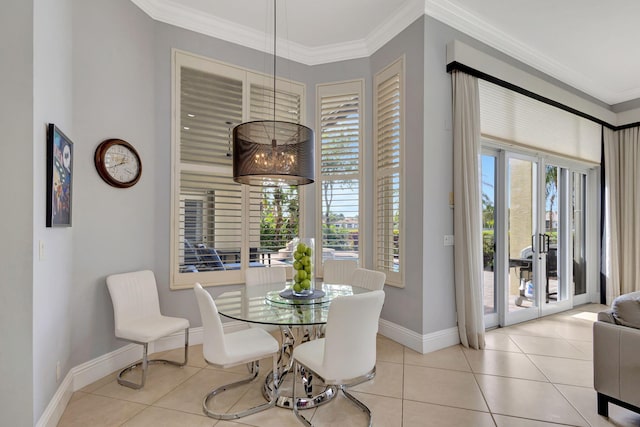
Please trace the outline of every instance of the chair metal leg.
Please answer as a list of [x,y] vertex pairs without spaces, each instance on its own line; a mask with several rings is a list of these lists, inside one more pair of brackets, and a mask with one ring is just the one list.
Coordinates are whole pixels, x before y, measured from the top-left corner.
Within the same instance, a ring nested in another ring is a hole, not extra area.
[[376,375],[376,366],[374,366],[373,369],[366,374],[353,380],[353,381],[348,384],[343,385],[346,387],[353,387],[365,382],[373,379]]
[[[148,359],[148,343],[141,343],[143,346],[143,355],[142,360],[134,363],[126,367],[118,374],[117,378],[118,384],[134,389],[141,389],[145,384],[147,375],[148,365],[151,364],[160,363],[171,364],[180,367],[187,365],[188,359],[189,331],[187,327],[185,329],[185,335],[184,358],[183,362],[179,362],[162,359]],[[138,367],[138,366],[142,366],[141,379],[140,383],[137,383],[126,380],[123,377],[126,373]]]
[[309,420],[306,419],[299,411],[299,406],[301,402],[296,396],[296,392],[297,374],[300,366],[294,358],[293,371],[294,375],[293,380],[292,391],[293,407],[293,411],[295,415],[302,424],[306,426],[311,427],[312,425]]
[[259,373],[259,361],[252,362],[251,376],[244,379],[225,385],[216,388],[210,391],[205,397],[203,401],[203,410],[204,414],[211,418],[223,420],[229,420],[241,418],[270,408],[274,406],[279,395],[278,382],[279,384],[278,371],[278,353],[273,355],[273,374],[274,378],[272,394],[269,401],[251,408],[235,413],[228,413],[224,414],[215,412],[209,409],[209,402],[217,395],[232,388],[249,383],[255,379]]
[[[374,367],[370,372],[356,379],[348,385],[339,385],[340,389],[347,399],[364,412],[368,418],[368,427],[372,427],[372,415],[370,409],[361,401],[346,390],[346,387],[363,383],[375,377],[376,368]],[[307,400],[302,398],[296,398],[296,375],[293,380],[292,394],[293,396],[293,412],[301,423],[308,427],[312,427],[311,422],[304,417],[299,411],[299,409],[304,409]],[[297,374],[303,366],[305,372],[313,372],[299,363],[294,358],[293,372]],[[301,382],[305,383],[305,392],[307,383],[303,378]]]
[[340,388],[344,395],[354,404],[358,407],[367,415],[368,419],[368,427],[372,427],[372,417],[370,409],[362,402],[359,400],[354,396],[348,392],[346,391],[345,386],[340,385]]

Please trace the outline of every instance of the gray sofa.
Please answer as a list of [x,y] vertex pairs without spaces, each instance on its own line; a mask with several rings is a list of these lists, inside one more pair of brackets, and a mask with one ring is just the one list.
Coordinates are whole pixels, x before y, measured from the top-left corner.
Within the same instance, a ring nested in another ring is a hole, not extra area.
[[633,411],[640,413],[640,291],[620,296],[613,301],[611,309],[598,313],[598,321],[594,323],[593,340],[594,387],[597,392],[598,406],[598,414],[608,417],[608,406],[610,402]]

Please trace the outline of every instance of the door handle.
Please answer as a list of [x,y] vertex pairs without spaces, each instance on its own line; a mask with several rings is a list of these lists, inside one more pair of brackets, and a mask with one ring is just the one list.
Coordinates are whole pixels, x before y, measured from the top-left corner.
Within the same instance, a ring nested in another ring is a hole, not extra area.
[[535,235],[532,235],[531,238],[531,248],[533,253],[536,253],[536,248],[534,240],[535,239]]
[[538,236],[538,244],[539,249],[538,253],[543,254],[543,253],[547,253],[549,249],[549,240],[550,240],[549,236],[545,234],[539,233]]

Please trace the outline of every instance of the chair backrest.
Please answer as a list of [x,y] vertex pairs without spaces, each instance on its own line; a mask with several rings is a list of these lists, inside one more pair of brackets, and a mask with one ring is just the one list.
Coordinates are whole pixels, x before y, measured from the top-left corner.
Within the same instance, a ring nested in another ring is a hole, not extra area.
[[326,381],[345,380],[356,378],[365,374],[372,370],[376,362],[376,337],[378,329],[378,323],[385,296],[384,291],[380,290],[353,295],[336,297],[330,304],[325,334],[325,344],[323,364],[323,377]]
[[323,282],[331,284],[350,284],[353,272],[357,269],[357,261],[353,260],[342,260],[328,259],[324,261],[323,268]]
[[209,293],[203,289],[200,283],[195,283],[194,288],[203,326],[203,353],[205,360],[215,364],[220,363],[226,359],[226,348],[222,323],[217,308],[213,299]]
[[119,337],[119,332],[123,326],[133,321],[144,318],[160,316],[159,300],[154,273],[149,270],[131,272],[111,275],[106,278],[106,281],[113,305],[115,326],[115,334]]
[[286,281],[286,269],[282,267],[269,267],[265,268],[249,268],[245,270],[245,282],[246,286],[265,284],[283,283],[283,287]]
[[357,268],[353,273],[352,278],[350,284],[356,286],[372,290],[382,290],[384,286],[386,278],[386,274],[382,272],[378,271],[361,268]]

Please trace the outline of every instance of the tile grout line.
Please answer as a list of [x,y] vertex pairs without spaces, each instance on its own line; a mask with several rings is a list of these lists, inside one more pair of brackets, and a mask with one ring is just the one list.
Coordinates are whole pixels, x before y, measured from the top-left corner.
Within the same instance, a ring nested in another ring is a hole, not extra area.
[[[489,414],[495,427],[497,425],[494,415],[483,390],[479,383],[470,361],[469,360],[465,351],[463,350],[462,352],[466,362],[469,367],[470,372],[479,391],[487,408]],[[484,352],[484,349],[480,350]],[[485,344],[486,347],[486,341]]]

